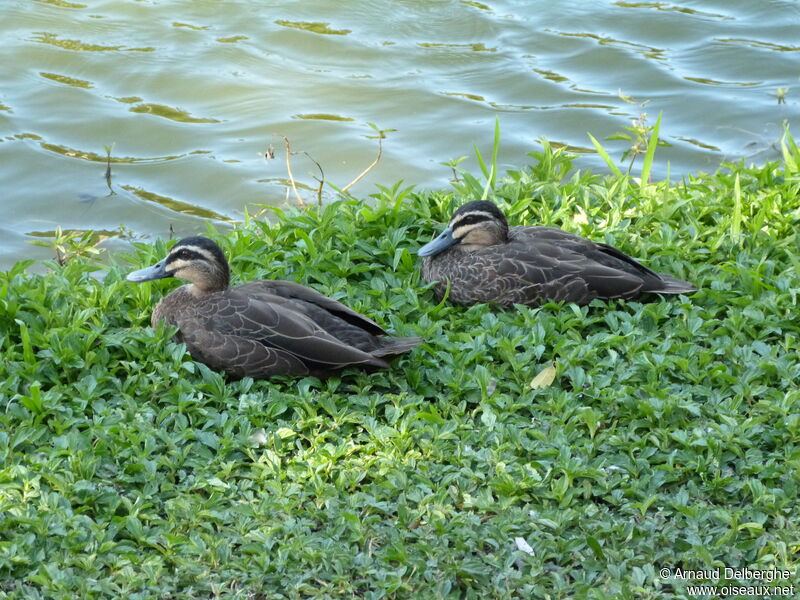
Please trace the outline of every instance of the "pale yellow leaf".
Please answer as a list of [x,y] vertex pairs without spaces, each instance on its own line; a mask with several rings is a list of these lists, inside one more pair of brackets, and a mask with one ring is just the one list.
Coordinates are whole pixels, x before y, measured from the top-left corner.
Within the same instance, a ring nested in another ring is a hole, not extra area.
[[281,427],[276,432],[281,439],[285,439],[296,435],[296,432],[289,428]]
[[530,384],[531,389],[537,389],[550,386],[555,379],[557,371],[555,364],[553,363],[546,367],[536,375]]

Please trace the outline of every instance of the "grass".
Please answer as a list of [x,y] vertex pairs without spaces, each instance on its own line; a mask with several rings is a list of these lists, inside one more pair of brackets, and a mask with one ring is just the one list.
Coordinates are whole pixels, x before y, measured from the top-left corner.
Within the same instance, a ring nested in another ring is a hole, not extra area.
[[[148,328],[150,310],[172,283],[129,284],[123,274],[163,256],[166,244],[142,245],[98,281],[95,258],[73,258],[46,275],[28,275],[22,262],[0,277],[0,598],[228,598],[271,599],[328,598],[689,598],[688,582],[660,576],[659,569],[788,568],[795,586],[800,544],[800,319],[798,151],[789,138],[782,162],[759,167],[729,165],[714,174],[640,185],[621,173],[606,178],[572,170],[569,156],[546,145],[531,166],[495,179],[495,165],[482,165],[486,182],[461,180],[457,193],[418,193],[407,187],[379,187],[368,203],[349,199],[299,212],[274,210],[274,222],[249,219],[220,241],[230,256],[235,279],[283,278],[307,284],[367,314],[398,335],[424,335],[426,343],[378,374],[349,370],[324,382],[313,378],[229,382],[190,359],[168,330]],[[690,297],[501,310],[440,304],[420,280],[413,251],[438,231],[456,205],[477,195],[500,201],[512,223],[555,225],[615,245],[655,269],[697,283],[702,289]],[[736,585],[761,584],[741,577]]]

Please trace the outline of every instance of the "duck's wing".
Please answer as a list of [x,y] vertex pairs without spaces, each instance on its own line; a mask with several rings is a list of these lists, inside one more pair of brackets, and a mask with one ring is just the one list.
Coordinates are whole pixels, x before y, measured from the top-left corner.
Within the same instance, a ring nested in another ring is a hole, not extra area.
[[595,298],[622,298],[636,295],[642,289],[642,280],[634,275],[598,264],[575,259],[569,255],[562,257],[534,257],[528,252],[525,256],[517,257],[503,256],[495,265],[495,272],[489,283],[496,297],[505,299],[504,304],[521,303],[525,304],[536,303],[545,300],[586,303]]
[[[698,290],[695,285],[668,275],[655,272],[613,246],[602,243],[597,243],[559,229],[543,227],[518,227],[519,233],[528,243],[539,247],[545,252],[555,247],[578,256],[577,264],[590,270],[589,264],[601,265],[640,278],[642,282],[641,292],[652,292],[669,294],[690,293]],[[548,249],[543,248],[547,243]]]
[[[660,280],[658,275],[616,249],[609,246],[598,244],[558,229],[539,227],[514,227],[511,232],[509,243],[497,249],[494,257],[498,285],[507,287],[516,302],[529,302],[541,299],[585,303],[594,298],[623,298],[635,296],[642,291],[646,280]],[[516,285],[516,293],[511,292]]]
[[[341,303],[328,297],[313,289],[293,282],[276,280],[252,281],[241,285],[236,288],[256,297],[263,296],[274,302],[275,297],[299,301],[294,309],[307,313],[316,321],[322,319],[327,322],[319,324],[326,328],[335,327],[337,320],[358,328],[372,335],[386,335],[386,331],[370,319],[358,313]],[[336,319],[331,320],[326,314]]]
[[279,348],[270,348],[257,340],[245,338],[240,336],[207,329],[201,319],[182,320],[183,329],[181,336],[193,358],[215,370],[224,372],[231,376],[239,378],[246,376],[257,378],[264,378],[279,375],[303,376],[308,374],[312,371],[302,360],[291,353]]
[[259,371],[261,377],[273,374],[300,374],[338,369],[350,365],[389,366],[385,361],[337,339],[319,326],[305,314],[293,310],[277,297],[271,301],[267,294],[252,296],[242,286],[229,289],[212,302],[195,310],[193,315],[178,325],[193,356],[197,353],[205,364],[231,372],[236,369],[253,376],[251,369],[254,364]]

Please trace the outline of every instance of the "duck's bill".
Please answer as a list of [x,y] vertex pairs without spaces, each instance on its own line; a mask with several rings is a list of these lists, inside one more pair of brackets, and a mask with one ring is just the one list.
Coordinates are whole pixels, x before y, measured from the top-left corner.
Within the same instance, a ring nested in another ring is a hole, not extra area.
[[166,260],[162,260],[154,265],[129,273],[126,278],[128,281],[135,282],[141,282],[168,277],[169,276],[166,270]]
[[448,227],[438,236],[418,250],[417,254],[422,257],[435,255],[458,243],[460,240],[455,239],[453,236],[453,227]]

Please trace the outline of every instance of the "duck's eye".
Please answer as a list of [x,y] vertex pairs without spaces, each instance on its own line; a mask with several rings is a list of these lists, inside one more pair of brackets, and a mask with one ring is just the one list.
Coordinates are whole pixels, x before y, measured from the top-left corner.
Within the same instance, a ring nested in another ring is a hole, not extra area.
[[461,221],[457,224],[461,226],[466,225],[470,225],[475,224],[486,219],[478,215],[468,215],[461,219]]
[[177,258],[184,259],[188,259],[191,257],[191,253],[187,250],[184,249],[179,251],[176,255]]

